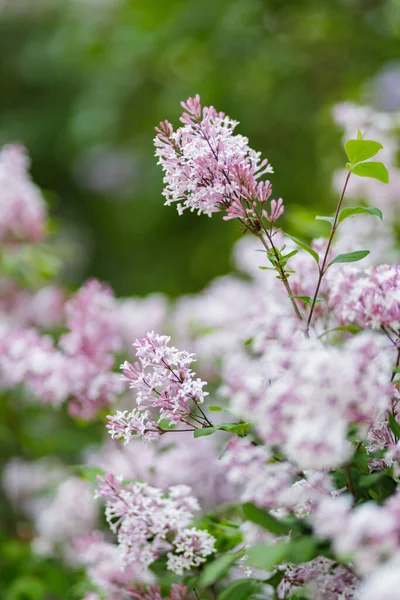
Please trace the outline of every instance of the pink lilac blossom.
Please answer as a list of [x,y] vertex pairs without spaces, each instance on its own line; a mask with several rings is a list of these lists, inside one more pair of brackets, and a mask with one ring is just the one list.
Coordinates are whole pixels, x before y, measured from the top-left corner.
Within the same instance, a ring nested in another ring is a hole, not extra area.
[[57,407],[69,399],[68,407],[70,414],[89,420],[103,407],[108,407],[122,390],[123,386],[118,374],[113,372],[114,354],[120,348],[120,339],[116,330],[115,319],[115,304],[111,292],[97,281],[91,280],[85,284],[65,306],[68,331],[61,336],[58,348],[54,345],[53,338],[48,335],[43,336],[34,328],[26,329],[4,326],[0,333],[0,375],[2,387],[9,387],[22,382],[35,395],[45,402]]
[[381,417],[390,405],[392,388],[388,385],[391,371],[391,359],[383,347],[383,340],[378,336],[366,333],[350,340],[341,348],[325,346],[317,340],[306,339],[300,335],[278,343],[270,340],[262,360],[263,369],[258,371],[256,387],[254,391],[254,380],[247,371],[243,376],[236,370],[231,374],[228,367],[225,373],[224,394],[232,398],[232,408],[240,415],[254,422],[259,435],[267,447],[279,446],[288,459],[301,469],[326,469],[338,467],[348,459],[352,450],[347,438],[349,424],[358,423],[365,435],[373,421]]
[[0,153],[0,241],[39,242],[44,235],[46,216],[46,207],[40,191],[31,180],[28,173],[29,159],[23,146],[15,144],[3,147]]
[[74,547],[76,554],[77,563],[85,567],[87,576],[96,587],[107,594],[107,600],[124,600],[131,597],[128,591],[131,587],[134,580],[138,583],[152,584],[154,581],[154,575],[147,569],[142,566],[129,565],[124,567],[121,558],[121,553],[116,545],[106,540],[103,533],[99,531],[93,531],[86,535],[82,536],[74,541]]
[[305,592],[307,596],[315,600],[351,600],[358,598],[356,593],[357,589],[358,581],[357,577],[346,567],[338,564],[327,558],[319,557],[309,562],[297,565],[293,565],[289,564],[284,566],[284,576],[277,590],[278,598],[282,600],[292,598],[299,590]]
[[287,461],[277,461],[269,451],[263,446],[253,444],[249,441],[240,439],[233,439],[228,444],[221,460],[226,467],[228,479],[237,488],[241,502],[251,502],[262,508],[271,509],[281,515],[293,512],[300,517],[310,514],[324,497],[332,495],[332,483],[328,474],[317,471],[307,471],[301,474],[295,466]]
[[10,327],[28,327],[33,326],[42,329],[50,329],[63,325],[64,313],[65,294],[61,287],[56,285],[52,285],[46,286],[35,292],[19,288],[14,281],[3,279],[0,283],[0,322]]
[[362,328],[387,329],[388,334],[391,334],[396,342],[400,327],[400,267],[384,265],[366,270],[358,270],[353,267],[343,271],[343,278],[339,288],[335,292],[331,302],[341,322],[346,323],[354,323]]
[[[168,555],[168,568],[178,573],[204,562],[206,557],[215,552],[213,537],[207,532],[188,527],[193,519],[193,514],[200,509],[197,500],[190,495],[190,488],[182,485],[170,487],[167,494],[145,483],[134,482],[123,486],[120,481],[110,474],[105,478],[99,478],[98,495],[106,498],[106,517],[112,531],[117,534],[123,565],[148,566],[164,553]],[[168,541],[173,534],[174,539]]]
[[137,600],[185,600],[188,596],[188,589],[186,586],[179,584],[172,584],[171,587],[169,596],[161,596],[161,588],[158,586],[149,586],[145,587],[141,586],[138,586],[130,590],[129,593],[130,597]]
[[[195,427],[187,420],[193,417],[192,410],[200,405],[208,394],[202,389],[206,383],[195,376],[189,365],[195,360],[194,355],[169,346],[170,337],[156,334],[152,331],[143,340],[135,342],[136,354],[139,361],[133,365],[126,361],[121,366],[124,381],[129,382],[129,387],[136,390],[136,399],[137,407],[130,412],[126,411],[120,411],[114,416],[109,416],[108,428],[113,438],[124,438],[126,443],[133,437],[143,436],[149,441],[158,437],[165,431],[156,423],[164,418],[172,425],[184,423],[192,429]],[[154,419],[149,409],[155,409],[158,413],[157,420]]]
[[364,581],[358,591],[357,600],[398,600],[400,584],[400,554],[398,554],[390,561],[372,572]]
[[351,500],[348,496],[326,499],[320,503],[316,512],[312,516],[312,522],[316,534],[322,538],[331,540],[336,555],[347,561],[351,560],[356,571],[362,575],[366,575],[384,563],[400,555],[400,528],[399,524],[400,504],[400,493],[396,492],[381,506],[372,502],[368,502],[352,509]]
[[[168,121],[162,122],[156,130],[157,134],[155,140],[156,156],[165,173],[164,177],[166,205],[176,202],[180,215],[186,208],[210,215],[225,208],[226,212],[224,219],[238,218],[244,220],[265,218],[273,223],[283,212],[282,200],[272,201],[270,215],[263,206],[272,194],[272,187],[269,181],[259,181],[261,176],[273,170],[266,159],[262,160],[260,154],[249,147],[246,137],[233,133],[238,123],[213,107],[201,107],[199,95],[181,104],[184,110],[180,120],[184,124],[175,131]],[[257,201],[261,207],[256,208]]]
[[94,529],[98,516],[98,507],[94,500],[92,487],[89,483],[78,477],[69,477],[60,484],[53,496],[48,496],[47,506],[38,514],[35,522],[36,536],[33,543],[34,550],[40,555],[51,556],[61,552],[65,560],[71,563],[75,562],[74,540]]
[[69,411],[74,415],[88,420],[101,409],[109,406],[123,389],[120,379],[117,374],[112,372],[114,361],[114,353],[120,349],[120,338],[117,330],[115,317],[116,309],[114,298],[110,289],[95,280],[88,280],[66,305],[66,320],[69,331],[60,337],[60,346],[68,359],[68,364],[70,372],[70,396]]
[[53,339],[49,336],[40,336],[35,329],[20,329],[10,330],[6,328],[0,335],[0,383],[2,387],[7,389],[18,384],[23,383],[30,391],[44,402],[56,407],[61,405],[66,399],[70,391],[70,375],[67,363],[62,353],[54,346]]

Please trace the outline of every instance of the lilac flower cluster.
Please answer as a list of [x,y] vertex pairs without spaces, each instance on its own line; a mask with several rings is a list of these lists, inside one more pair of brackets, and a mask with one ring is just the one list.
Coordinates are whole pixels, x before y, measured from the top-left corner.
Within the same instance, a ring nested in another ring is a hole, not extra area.
[[181,117],[182,126],[175,131],[168,121],[162,122],[157,129],[157,135],[155,139],[156,155],[165,173],[164,177],[166,205],[176,202],[179,214],[188,208],[208,215],[221,210],[227,211],[224,219],[237,218],[246,222],[253,219],[265,218],[273,224],[284,211],[282,199],[271,201],[270,213],[263,207],[272,194],[272,187],[269,181],[258,181],[262,175],[274,172],[266,159],[262,160],[260,154],[249,147],[247,137],[233,133],[238,123],[211,106],[202,108],[199,95],[182,103],[184,111]]
[[399,266],[382,265],[364,271],[349,267],[347,272],[343,273],[343,279],[335,293],[334,309],[342,323],[354,323],[362,328],[384,329],[390,336],[394,336],[396,342],[400,329],[400,270]]
[[[196,416],[192,410],[202,404],[207,393],[202,389],[207,383],[195,377],[195,373],[188,367],[195,360],[194,355],[169,346],[170,337],[156,334],[152,331],[143,340],[135,342],[136,354],[139,361],[133,365],[127,361],[121,365],[124,380],[129,381],[129,387],[136,390],[136,399],[137,407],[130,412],[126,411],[118,411],[115,416],[109,416],[108,428],[112,437],[117,439],[124,438],[127,444],[132,437],[140,436],[149,441],[157,438],[165,431],[158,423],[162,420],[168,421],[169,425],[177,425],[183,423],[193,431],[196,427],[195,422],[202,423],[202,415]],[[149,409],[158,411],[155,419]]]
[[210,555],[215,552],[215,540],[208,532],[189,527],[194,513],[200,509],[197,500],[191,496],[191,489],[186,486],[178,486],[170,487],[166,496],[161,490],[144,483],[135,482],[124,486],[111,474],[105,478],[99,478],[98,495],[106,498],[106,518],[112,530],[118,534],[118,543],[124,565],[133,565],[137,568],[147,567],[161,555],[168,555],[167,568],[180,575],[185,571],[198,566]]

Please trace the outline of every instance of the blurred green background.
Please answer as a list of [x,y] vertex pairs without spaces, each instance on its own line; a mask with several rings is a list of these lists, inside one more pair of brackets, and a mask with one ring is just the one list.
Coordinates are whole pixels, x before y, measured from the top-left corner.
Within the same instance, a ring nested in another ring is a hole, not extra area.
[[[339,132],[332,123],[331,105],[367,94],[365,84],[385,66],[400,58],[400,2],[394,0],[0,0],[1,107],[0,114],[0,142],[24,141],[32,157],[32,176],[45,191],[69,241],[77,240],[79,249],[78,269],[70,276],[76,285],[89,274],[111,282],[118,295],[141,294],[158,290],[174,295],[200,289],[209,279],[228,270],[231,244],[241,235],[235,222],[224,223],[218,214],[211,219],[188,213],[179,218],[174,208],[163,208],[161,171],[153,155],[154,126],[166,117],[177,125],[180,112],[179,102],[196,93],[241,122],[239,131],[249,137],[253,147],[262,151],[275,168],[274,195],[284,197],[290,220],[290,205],[313,206],[332,203],[330,184],[332,170],[344,163]],[[301,228],[301,221],[291,218],[290,229]]]

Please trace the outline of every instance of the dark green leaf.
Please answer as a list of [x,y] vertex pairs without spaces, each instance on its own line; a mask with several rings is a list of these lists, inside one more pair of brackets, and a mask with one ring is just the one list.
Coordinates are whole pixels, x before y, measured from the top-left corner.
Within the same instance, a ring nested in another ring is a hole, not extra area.
[[275,518],[266,511],[258,507],[251,503],[246,503],[242,505],[245,518],[250,521],[257,524],[271,532],[278,535],[288,534],[291,528],[291,527]]
[[340,223],[347,218],[357,214],[368,214],[376,216],[383,220],[383,216],[381,211],[377,208],[371,207],[364,207],[358,206],[360,207],[351,207],[343,209],[339,214],[338,223]]
[[371,162],[362,163],[357,165],[352,168],[352,173],[359,176],[373,178],[385,183],[389,183],[389,175],[387,170],[383,163],[371,161]]
[[359,486],[362,488],[369,488],[373,486],[381,479],[386,476],[390,471],[390,469],[383,469],[383,470],[363,475],[360,476],[359,482]]
[[361,260],[367,256],[370,252],[369,250],[358,250],[360,251],[356,251],[349,253],[337,255],[329,264],[329,266],[333,264],[340,263],[346,263],[355,262]]
[[293,241],[300,247],[311,255],[315,259],[318,264],[319,261],[319,257],[318,253],[305,243],[298,239],[288,234],[285,235]]
[[376,155],[383,146],[378,142],[362,139],[358,139],[356,140],[348,140],[345,144],[345,150],[348,158],[352,165],[369,159]]

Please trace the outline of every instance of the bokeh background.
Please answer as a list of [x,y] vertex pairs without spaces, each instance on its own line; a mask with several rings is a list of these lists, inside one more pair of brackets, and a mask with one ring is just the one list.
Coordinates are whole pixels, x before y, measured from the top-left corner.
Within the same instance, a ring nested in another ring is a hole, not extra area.
[[[188,212],[180,218],[174,208],[163,207],[161,169],[155,162],[153,145],[154,127],[165,118],[178,125],[180,101],[199,92],[204,104],[212,104],[240,122],[239,130],[274,165],[274,197],[283,196],[286,208],[283,221],[289,233],[305,238],[327,232],[310,214],[329,214],[336,202],[331,187],[332,173],[346,163],[340,132],[333,122],[332,107],[349,99],[389,110],[400,108],[400,0],[0,0],[0,145],[17,140],[25,144],[32,159],[32,177],[42,189],[53,217],[54,242],[67,266],[61,278],[72,290],[92,275],[110,283],[118,296],[141,295],[159,291],[173,297],[202,289],[213,278],[229,271],[232,245],[242,236],[235,221],[224,222],[219,215],[198,217]],[[75,422],[64,412],[26,402],[21,389],[0,395],[0,454],[4,464],[14,455],[30,461],[50,456],[60,458],[70,465],[78,464],[86,447],[104,439],[104,421],[88,424]],[[41,559],[31,551],[32,525],[2,497],[0,501],[0,598],[7,600],[80,600],[85,592],[80,576],[53,559]]]
[[76,286],[89,275],[108,281],[120,296],[160,291],[173,295],[198,290],[211,278],[228,270],[231,244],[241,235],[236,224],[187,214],[179,218],[174,208],[163,208],[161,171],[154,158],[152,141],[155,124],[166,118],[177,124],[181,100],[199,92],[205,104],[212,104],[240,121],[240,132],[250,138],[253,147],[262,151],[275,167],[274,194],[283,197],[287,206],[296,205],[298,210],[285,212],[292,233],[301,232],[303,207],[331,205],[331,173],[346,160],[340,146],[340,134],[330,118],[333,104],[352,99],[391,105],[399,95],[400,77],[394,77],[384,94],[376,92],[376,78],[385,79],[385,70],[396,71],[400,53],[400,0],[0,0],[0,42],[1,78],[0,143],[21,140],[30,150],[34,180],[44,189],[69,243],[76,241],[78,256],[69,277]]

